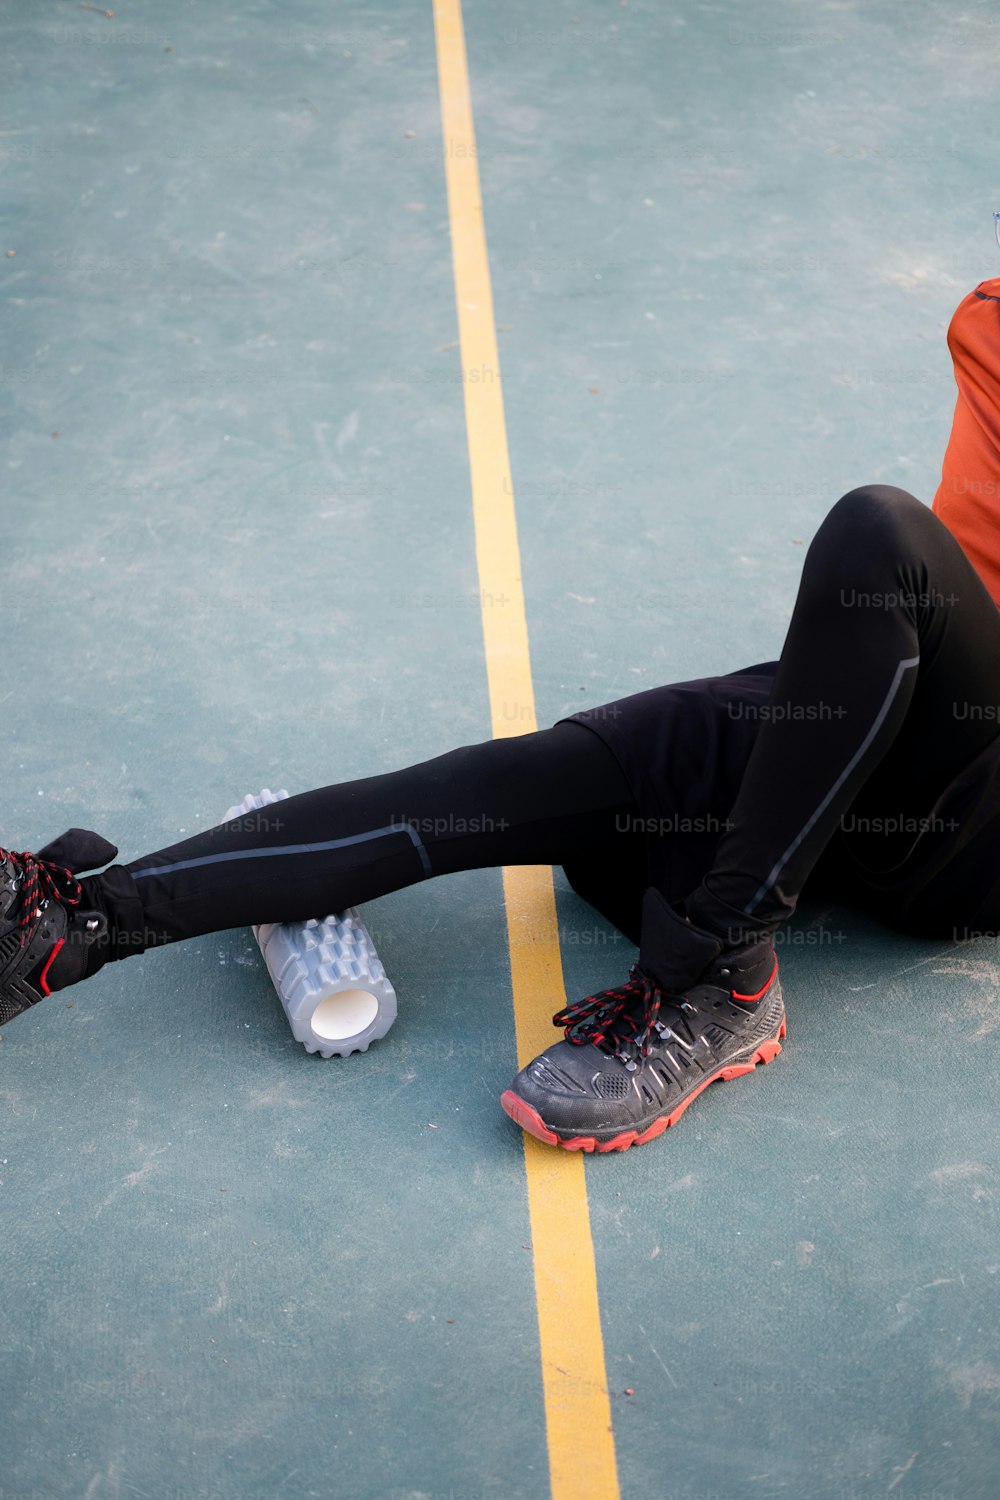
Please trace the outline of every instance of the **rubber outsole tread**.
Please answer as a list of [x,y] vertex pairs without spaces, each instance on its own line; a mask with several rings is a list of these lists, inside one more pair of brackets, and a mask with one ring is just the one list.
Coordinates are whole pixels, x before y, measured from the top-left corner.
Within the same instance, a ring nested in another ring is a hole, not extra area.
[[750,1058],[723,1066],[705,1078],[678,1104],[640,1131],[630,1129],[622,1132],[607,1141],[600,1141],[594,1136],[578,1135],[565,1138],[545,1125],[538,1112],[510,1090],[504,1091],[500,1101],[505,1113],[526,1132],[543,1143],[574,1151],[605,1153],[630,1149],[634,1145],[644,1144],[658,1137],[679,1120],[689,1105],[712,1083],[727,1080],[753,1072],[758,1064],[769,1064],[782,1051],[781,1042],[787,1034],[787,1023],[783,1016],[776,1036],[759,1044]]

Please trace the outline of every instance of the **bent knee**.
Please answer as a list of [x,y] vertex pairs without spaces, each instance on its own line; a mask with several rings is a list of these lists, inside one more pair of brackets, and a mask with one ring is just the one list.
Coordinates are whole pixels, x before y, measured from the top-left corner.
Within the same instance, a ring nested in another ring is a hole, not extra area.
[[898,562],[912,547],[920,551],[920,541],[925,527],[934,525],[936,520],[929,508],[909,492],[895,486],[871,484],[848,491],[832,506],[813,539],[808,554],[814,568],[821,559],[850,558],[857,562],[887,555]]
[[891,485],[870,484],[858,487],[844,494],[831,508],[822,525],[873,536],[901,530],[908,531],[930,513],[929,508],[909,492]]

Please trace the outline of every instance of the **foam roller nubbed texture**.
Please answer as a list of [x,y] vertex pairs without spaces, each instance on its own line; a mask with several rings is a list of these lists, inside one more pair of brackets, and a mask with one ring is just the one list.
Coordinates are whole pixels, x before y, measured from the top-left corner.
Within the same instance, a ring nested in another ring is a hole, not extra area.
[[[371,1042],[385,1036],[397,1016],[397,999],[367,930],[355,907],[336,914],[303,922],[253,925],[252,929],[295,1038],[311,1053],[319,1052],[323,1058],[367,1051]],[[250,794],[225,814],[224,823],[289,797],[288,792],[265,789],[257,796]]]

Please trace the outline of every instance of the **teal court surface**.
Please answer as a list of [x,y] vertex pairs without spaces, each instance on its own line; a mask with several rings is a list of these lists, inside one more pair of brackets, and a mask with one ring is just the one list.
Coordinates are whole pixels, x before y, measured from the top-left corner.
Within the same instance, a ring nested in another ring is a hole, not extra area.
[[[955,401],[946,325],[965,292],[994,273],[996,10],[988,5],[569,0],[396,0],[149,1],[9,0],[0,17],[4,449],[2,846],[33,850],[72,824],[100,830],[130,859],[214,823],[247,791],[298,791],[399,766],[655,685],[777,656],[809,539],[840,493],[874,480],[932,499]],[[789,1036],[777,1064],[708,1093],[657,1143],[589,1160],[527,1144],[497,1099],[559,1004],[623,979],[635,951],[553,873],[485,871],[427,881],[362,911],[400,999],[396,1026],[364,1055],[322,1061],[293,1041],[250,931],[228,931],[115,964],[6,1025],[0,1044],[0,1500],[982,1500],[1000,1484],[999,971],[994,940],[950,945],[890,934],[849,908],[803,906],[782,939]]]

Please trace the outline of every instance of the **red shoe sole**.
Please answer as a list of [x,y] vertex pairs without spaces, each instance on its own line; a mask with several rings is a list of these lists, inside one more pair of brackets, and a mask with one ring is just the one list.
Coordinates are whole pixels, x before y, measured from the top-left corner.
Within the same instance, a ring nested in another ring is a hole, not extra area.
[[643,1144],[658,1137],[669,1127],[677,1122],[694,1099],[713,1082],[735,1078],[753,1072],[757,1065],[770,1063],[782,1050],[781,1041],[787,1034],[786,1021],[783,1017],[776,1038],[761,1043],[750,1059],[723,1067],[703,1080],[687,1097],[668,1114],[660,1117],[643,1131],[627,1130],[608,1141],[597,1141],[593,1136],[577,1136],[565,1139],[546,1126],[537,1111],[510,1090],[503,1092],[500,1102],[507,1115],[525,1131],[543,1143],[560,1147],[566,1150],[603,1153],[628,1150],[632,1145]]

